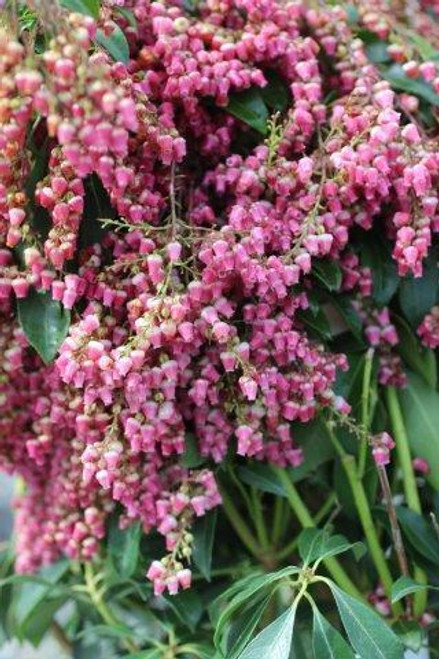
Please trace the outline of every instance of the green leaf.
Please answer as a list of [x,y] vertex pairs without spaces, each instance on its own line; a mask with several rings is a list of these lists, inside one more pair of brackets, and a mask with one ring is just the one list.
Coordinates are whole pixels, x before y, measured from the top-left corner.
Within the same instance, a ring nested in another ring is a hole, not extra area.
[[364,238],[361,254],[362,258],[362,263],[371,269],[373,281],[373,287],[372,296],[379,306],[384,306],[388,304],[397,290],[400,280],[398,275],[397,266],[386,243],[376,235],[372,235]]
[[429,482],[439,492],[439,470],[434,468],[437,463],[437,457],[439,453],[439,393],[428,385],[418,374],[409,373],[407,387],[398,392],[401,401],[406,430],[411,450],[413,456],[420,457],[426,460],[432,467],[426,477]]
[[137,21],[132,11],[123,7],[115,7],[114,9],[122,16],[126,19],[129,25],[134,28],[137,28]]
[[403,574],[393,585],[391,591],[391,599],[392,603],[396,602],[408,595],[426,589],[427,585],[420,584],[411,578]]
[[99,0],[60,0],[61,7],[68,9],[72,12],[82,13],[83,14],[92,16],[94,18],[98,18],[100,11],[100,4]]
[[352,305],[351,299],[345,295],[339,295],[330,297],[330,301],[341,316],[344,321],[357,339],[362,340],[362,323],[358,314]]
[[128,64],[130,55],[128,42],[121,28],[116,24],[114,24],[111,34],[107,35],[100,29],[97,29],[96,40],[110,55],[115,61],[120,61]]
[[312,271],[312,273],[319,282],[322,283],[325,288],[331,291],[337,290],[340,288],[342,280],[342,272],[340,266],[335,261],[325,260],[315,262]]
[[342,591],[337,585],[330,581],[330,587],[336,602],[341,619],[351,644],[357,653],[364,659],[403,659],[404,647],[401,641],[382,618],[369,607],[358,600]]
[[253,87],[243,91],[235,93],[230,95],[230,99],[226,109],[228,112],[253,128],[263,135],[267,134],[267,122],[269,114],[267,107],[264,101],[261,88]]
[[66,559],[42,569],[39,576],[47,583],[33,583],[29,581],[20,584],[14,598],[14,610],[17,627],[17,634],[21,639],[26,638],[36,645],[41,640],[52,621],[54,614],[67,599],[67,593],[55,596],[55,591],[57,584],[69,569],[69,563]]
[[229,659],[236,659],[248,643],[260,621],[271,597],[271,593],[261,598],[257,598],[257,604],[253,600],[248,606],[236,619],[232,619],[230,627],[227,636],[227,651],[225,656]]
[[200,466],[206,461],[204,457],[199,453],[197,441],[195,437],[192,433],[187,433],[185,439],[185,450],[180,459],[180,464],[185,467],[192,469]]
[[392,320],[396,327],[398,334],[399,342],[396,348],[406,364],[417,374],[420,375],[431,388],[435,389],[437,382],[437,372],[436,357],[434,351],[422,346],[406,321],[402,317],[392,314]]
[[52,363],[61,344],[68,332],[70,321],[70,313],[63,308],[60,303],[52,299],[49,293],[37,292],[32,288],[27,297],[17,301],[19,322],[30,344],[37,352],[46,364]]
[[173,596],[166,596],[165,598],[167,603],[184,625],[193,633],[194,633],[203,614],[204,607],[201,597],[192,588],[191,590],[185,591]]
[[439,271],[436,257],[432,253],[423,263],[423,276],[419,278],[408,276],[401,280],[399,291],[399,303],[408,321],[413,327],[417,328],[420,323],[436,302],[438,293]]
[[[300,466],[288,469],[291,478],[294,483],[300,482],[310,473],[333,457],[334,451],[325,427],[321,421],[320,420],[305,424],[298,423],[292,424],[292,434],[297,445],[302,448],[304,459]],[[248,462],[246,466],[238,468],[239,477],[244,482],[255,487],[260,490],[280,496],[286,497],[284,489],[270,466],[255,462]]]
[[406,76],[401,66],[397,64],[395,64],[388,68],[381,70],[382,75],[390,84],[394,90],[409,93],[424,99],[428,102],[435,106],[439,106],[439,95],[435,93],[432,86],[421,79],[410,78]]
[[297,607],[297,605],[294,605],[289,608],[278,618],[260,632],[251,642],[239,656],[239,659],[260,659],[264,657],[272,659],[289,659],[292,641],[292,637]]
[[142,533],[142,528],[140,522],[134,522],[125,529],[120,529],[116,520],[114,520],[109,529],[108,544],[110,556],[113,558],[118,576],[122,577],[124,580],[130,578],[135,572],[139,558],[140,544]]
[[415,32],[410,32],[410,41],[412,41],[421,57],[426,61],[435,60],[439,60],[439,52],[431,43],[421,36]]
[[316,310],[310,309],[298,311],[295,316],[304,324],[306,328],[317,334],[317,338],[321,338],[328,341],[332,338],[331,328],[326,315],[322,307],[319,306]]
[[216,509],[196,521],[192,532],[194,537],[193,558],[195,564],[205,578],[210,582],[211,576],[212,556],[215,534],[217,515]]
[[[219,647],[219,640],[224,627],[236,613],[250,598],[254,601],[260,591],[270,587],[277,586],[277,582],[286,577],[297,573],[301,570],[295,566],[290,566],[274,572],[266,574],[252,574],[240,580],[220,595],[217,601],[219,605],[224,602],[228,602],[218,619],[216,626],[214,640],[216,646]],[[260,596],[265,596],[265,592]]]
[[264,74],[268,82],[266,86],[261,89],[261,95],[266,105],[272,110],[282,112],[286,110],[290,101],[290,93],[286,84],[275,71],[266,71]]
[[354,654],[348,644],[337,630],[328,622],[315,605],[313,605],[313,648],[316,659],[354,659]]
[[403,506],[398,506],[396,509],[398,518],[404,535],[409,542],[413,549],[431,563],[437,566],[439,565],[439,541],[431,525],[419,514]]
[[392,627],[401,639],[405,647],[411,650],[417,654],[422,646],[425,635],[425,631],[418,622],[400,619]]
[[306,528],[300,534],[298,540],[298,545],[299,553],[306,567],[317,560],[336,555],[353,549],[357,561],[364,553],[365,548],[362,542],[350,543],[343,535],[335,535],[331,536],[326,530],[314,528]]
[[368,59],[375,64],[386,63],[392,60],[388,53],[387,48],[388,44],[380,40],[366,44],[366,52]]

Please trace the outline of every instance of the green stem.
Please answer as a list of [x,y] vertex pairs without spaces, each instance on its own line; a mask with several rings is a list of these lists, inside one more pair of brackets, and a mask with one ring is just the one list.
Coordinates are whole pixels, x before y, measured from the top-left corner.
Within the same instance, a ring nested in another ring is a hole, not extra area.
[[[336,501],[336,496],[333,492],[313,517],[313,521],[315,526],[319,524],[330,511],[334,505]],[[294,552],[297,546],[298,542],[298,538],[296,537],[286,546],[276,554],[277,561],[284,559]]]
[[224,488],[219,484],[220,492],[222,499],[223,508],[229,521],[243,544],[254,557],[258,559],[260,558],[261,550],[255,537],[233,503],[231,498]]
[[274,504],[274,514],[272,532],[272,541],[275,546],[278,544],[282,537],[284,529],[285,515],[286,512],[285,509],[284,501],[282,497],[276,496]]
[[[359,475],[354,457],[346,452],[336,437],[330,424],[327,422],[327,428],[332,442],[342,462],[343,467],[349,482],[361,523],[367,542],[372,559],[387,596],[390,598],[393,580],[384,555],[373,520],[369,504],[360,475]],[[402,615],[402,605],[398,602],[391,606],[395,614]]]
[[253,519],[255,526],[260,546],[264,551],[269,547],[270,543],[267,530],[265,523],[262,506],[261,497],[259,492],[252,486],[251,491],[253,504],[252,509],[253,515]]
[[361,400],[361,423],[364,430],[361,441],[359,456],[359,464],[358,471],[361,478],[364,476],[366,464],[368,448],[368,433],[370,422],[370,390],[374,351],[371,349],[366,352],[363,376]]
[[[96,578],[93,572],[93,568],[91,562],[86,562],[84,568],[85,584],[92,603],[107,625],[111,627],[119,626],[121,623],[110,610],[96,586]],[[122,643],[124,644],[126,649],[131,652],[136,652],[138,649],[134,643],[128,639],[123,639]]]
[[[408,507],[415,512],[422,515],[422,508],[413,468],[409,444],[402,413],[396,389],[393,387],[386,387],[386,394],[387,404],[393,432],[393,437],[395,441],[397,454],[402,473],[405,496]],[[426,590],[418,591],[414,596],[414,614],[417,618],[422,615],[426,608],[428,595]],[[414,571],[414,576],[417,581],[423,584],[427,584],[427,577],[424,571],[416,565]]]
[[[273,467],[274,471],[284,488],[288,500],[292,509],[303,528],[311,528],[316,526],[314,521],[308,509],[301,498],[296,488],[292,482],[288,474],[284,469],[277,467]],[[338,561],[335,557],[325,558],[323,562],[328,571],[340,587],[348,593],[359,599],[363,599],[362,595]]]

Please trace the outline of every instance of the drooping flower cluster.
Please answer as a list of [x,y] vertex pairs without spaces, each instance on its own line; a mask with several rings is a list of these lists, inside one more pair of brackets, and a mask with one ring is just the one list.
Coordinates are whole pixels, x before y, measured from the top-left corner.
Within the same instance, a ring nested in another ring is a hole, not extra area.
[[[438,221],[439,150],[434,139],[424,139],[404,100],[368,61],[362,42],[353,38],[346,12],[338,7],[311,10],[306,2],[282,3],[276,0],[201,1],[194,15],[172,1],[105,2],[98,25],[92,18],[61,12],[62,21],[43,54],[36,54],[5,28],[0,34],[0,302],[1,308],[0,465],[23,476],[28,489],[17,505],[18,569],[29,572],[63,554],[85,560],[98,551],[108,516],[119,502],[123,526],[139,519],[146,533],[155,529],[166,538],[167,556],[148,569],[157,593],[189,587],[192,522],[222,501],[212,467],[231,453],[284,466],[298,466],[303,458],[291,422],[308,423],[322,408],[349,409],[333,391],[338,369],[347,369],[345,356],[330,352],[310,333],[304,317],[311,307],[314,264],[339,259],[352,311],[362,322],[366,339],[379,352],[381,384],[404,384],[400,357],[392,350],[399,340],[388,310],[373,305],[371,274],[351,248],[350,235],[378,226],[391,240],[399,274],[420,276]],[[73,315],[71,327],[54,364],[46,366],[28,347],[14,315],[15,298],[24,301],[34,291],[44,291]],[[227,107],[239,92],[268,91],[274,76],[287,100],[283,115],[273,117],[264,142]],[[96,45],[97,31],[110,32],[116,20],[131,46],[129,62],[113,62],[109,53]],[[190,435],[205,465],[195,468],[181,466]],[[383,441],[375,450],[377,461],[384,465],[390,446]],[[122,5],[134,14],[136,28],[115,10]],[[421,75],[431,80],[431,67],[420,66]],[[378,29],[372,18],[363,17],[371,29]]]

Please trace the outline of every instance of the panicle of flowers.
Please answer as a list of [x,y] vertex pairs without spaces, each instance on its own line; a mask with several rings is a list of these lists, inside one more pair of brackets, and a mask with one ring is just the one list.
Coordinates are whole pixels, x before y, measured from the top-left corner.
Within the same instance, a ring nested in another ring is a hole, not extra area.
[[[30,53],[7,29],[0,33],[0,310],[1,316],[0,465],[23,476],[28,491],[17,503],[18,568],[31,571],[63,554],[83,561],[98,553],[108,516],[118,507],[123,527],[138,519],[146,533],[155,530],[165,537],[166,556],[152,564],[147,573],[157,594],[189,587],[193,520],[221,503],[213,469],[229,454],[296,467],[303,460],[291,422],[308,423],[324,406],[346,416],[350,406],[333,392],[338,369],[348,368],[345,356],[332,353],[308,334],[302,312],[310,307],[313,265],[320,259],[339,260],[343,274],[342,288],[353,300],[367,339],[379,354],[381,384],[404,384],[401,360],[394,349],[399,340],[387,307],[378,310],[373,303],[371,270],[362,266],[350,243],[352,232],[376,227],[390,239],[400,274],[420,275],[438,223],[439,152],[435,140],[423,137],[414,118],[407,121],[408,107],[368,61],[362,41],[353,39],[346,12],[338,7],[311,8],[307,2],[282,3],[278,0],[205,0],[192,15],[178,1],[106,0],[98,23],[89,17],[65,13],[44,54]],[[15,321],[13,297],[24,299],[32,288],[46,291],[72,313],[72,324],[54,365],[45,366],[29,348]],[[271,123],[275,136],[264,143],[239,149],[239,138],[250,130],[227,110],[231,95],[253,88],[265,89],[275,74],[288,97],[288,109]],[[96,29],[112,32],[115,19],[128,38],[131,60],[116,63],[95,43]],[[105,228],[96,241],[86,205],[98,184],[112,212],[96,211]],[[190,433],[205,464],[200,469],[187,468],[180,464]],[[31,190],[32,147],[48,155],[46,169]],[[392,440],[384,433],[374,441],[373,456],[381,465],[387,462]],[[434,309],[418,330],[422,340],[433,347]],[[137,19],[133,28],[114,9],[127,6]],[[375,30],[385,30],[387,23],[366,15],[362,19]],[[43,209],[48,229],[39,228],[36,216]],[[329,108],[323,101],[329,89],[336,95]]]

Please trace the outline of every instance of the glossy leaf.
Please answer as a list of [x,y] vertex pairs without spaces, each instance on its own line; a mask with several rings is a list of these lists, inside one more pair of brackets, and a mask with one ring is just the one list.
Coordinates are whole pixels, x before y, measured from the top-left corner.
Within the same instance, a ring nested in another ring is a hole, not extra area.
[[419,278],[415,278],[410,275],[402,279],[399,290],[399,301],[401,308],[410,324],[416,329],[424,317],[434,305],[437,299],[438,293],[439,271],[436,257],[432,254],[423,262],[423,276]]
[[196,437],[191,433],[187,433],[185,439],[185,450],[180,459],[180,463],[187,468],[194,468],[198,467],[206,461],[205,459],[199,452]]
[[97,30],[96,40],[110,55],[115,62],[119,61],[125,63],[129,63],[129,44],[121,28],[116,24],[114,24],[111,34],[107,35],[100,29]]
[[439,541],[433,528],[421,515],[403,506],[398,506],[396,509],[398,518],[404,535],[414,550],[433,565],[439,566]]
[[349,328],[356,338],[361,340],[362,336],[362,324],[357,312],[354,308],[350,299],[349,296],[339,294],[330,298],[330,301],[341,316],[347,327]]
[[335,261],[327,260],[316,261],[311,272],[319,282],[326,288],[331,291],[337,290],[340,288],[342,280],[342,272],[340,266]]
[[200,595],[195,590],[191,589],[172,596],[167,596],[166,600],[169,606],[185,626],[186,626],[193,634],[203,614],[204,607]]
[[426,477],[428,482],[439,492],[439,471],[433,467],[437,464],[437,457],[439,453],[439,393],[428,385],[423,378],[416,374],[410,372],[407,386],[398,393],[400,397],[407,435],[413,455],[425,459],[432,467]]
[[397,64],[395,64],[390,67],[381,71],[382,75],[390,84],[393,89],[415,95],[425,100],[435,106],[439,106],[439,95],[435,93],[432,86],[421,79],[410,78],[406,76],[401,66]]
[[330,535],[326,530],[313,528],[306,528],[299,534],[298,545],[299,553],[306,566],[318,560],[352,550],[358,560],[364,553],[364,546],[361,542],[353,543],[349,542],[343,535]]
[[209,581],[211,577],[212,555],[214,542],[217,516],[217,510],[213,511],[199,519],[194,526],[192,532],[194,537],[193,560],[196,566],[204,577]]
[[15,616],[17,624],[17,634],[19,638],[25,638],[37,645],[52,622],[54,614],[67,599],[67,593],[58,590],[57,585],[69,568],[68,560],[63,560],[41,570],[39,576],[47,582],[47,584],[27,582],[22,583],[18,588],[13,603]]
[[253,128],[263,135],[267,134],[267,122],[269,115],[268,110],[263,98],[260,88],[249,88],[247,90],[230,95],[229,103],[226,109],[228,112]]
[[375,235],[365,237],[361,252],[361,259],[362,263],[371,269],[373,284],[372,297],[380,307],[388,304],[397,290],[400,280],[398,275],[397,266],[386,243]]
[[[218,604],[227,603],[219,617],[216,626],[214,640],[217,647],[224,627],[237,612],[247,601],[256,597],[261,590],[274,587],[282,579],[297,573],[301,570],[295,566],[290,566],[278,571],[266,574],[257,574],[250,575],[242,579],[237,582],[218,598]],[[262,593],[261,597],[265,596],[268,593]]]
[[424,590],[428,587],[422,584],[417,583],[416,581],[405,575],[402,575],[398,580],[394,582],[391,592],[391,599],[392,603],[396,602],[406,596],[419,591]]
[[307,329],[312,333],[316,333],[317,337],[326,340],[330,340],[332,336],[331,328],[326,315],[322,307],[318,307],[315,311],[311,309],[303,310],[297,312],[296,316],[299,321],[304,324]]
[[406,321],[401,317],[394,314],[392,320],[398,332],[399,342],[397,346],[398,351],[407,366],[417,374],[432,388],[436,388],[437,380],[437,369],[435,352],[433,350],[423,347]]
[[268,81],[267,85],[261,89],[261,95],[266,105],[273,110],[283,112],[288,106],[290,98],[290,94],[288,87],[280,77],[276,71],[268,71],[264,73]]
[[98,19],[100,11],[100,0],[60,0],[61,7],[68,9],[72,12],[76,12],[91,16]]
[[283,614],[260,632],[251,642],[239,656],[239,659],[259,659],[266,657],[272,659],[289,659],[292,641],[292,637],[296,613],[297,606],[292,606],[286,610]]
[[140,543],[142,535],[142,528],[140,522],[135,522],[125,529],[119,529],[118,524],[114,523],[110,528],[109,533],[109,545],[110,553],[113,558],[117,572],[122,578],[126,579],[132,576],[136,569],[139,557]]
[[37,292],[32,288],[27,297],[17,301],[19,322],[30,344],[37,352],[46,364],[53,361],[62,342],[66,336],[70,325],[70,313],[63,308],[60,303],[52,299],[49,293]]
[[232,619],[230,628],[227,635],[227,646],[226,655],[227,659],[236,659],[248,643],[260,621],[270,599],[271,595],[269,594],[261,598],[257,598],[256,604],[253,600],[247,608],[236,618]]
[[316,659],[354,659],[354,654],[348,644],[338,631],[331,625],[314,605],[313,608],[313,649]]
[[[327,433],[325,426],[319,420],[306,424],[292,424],[292,432],[295,442],[303,451],[304,460],[299,466],[289,470],[292,482],[297,483],[304,479],[307,475],[332,458],[334,454],[334,450]],[[238,474],[242,481],[260,490],[280,496],[286,496],[284,489],[270,466],[255,462],[249,462],[247,466],[238,468]]]
[[343,591],[331,581],[331,590],[336,601],[337,607],[344,627],[351,643],[356,652],[364,659],[402,659],[404,651],[403,643],[383,619],[369,607]]

